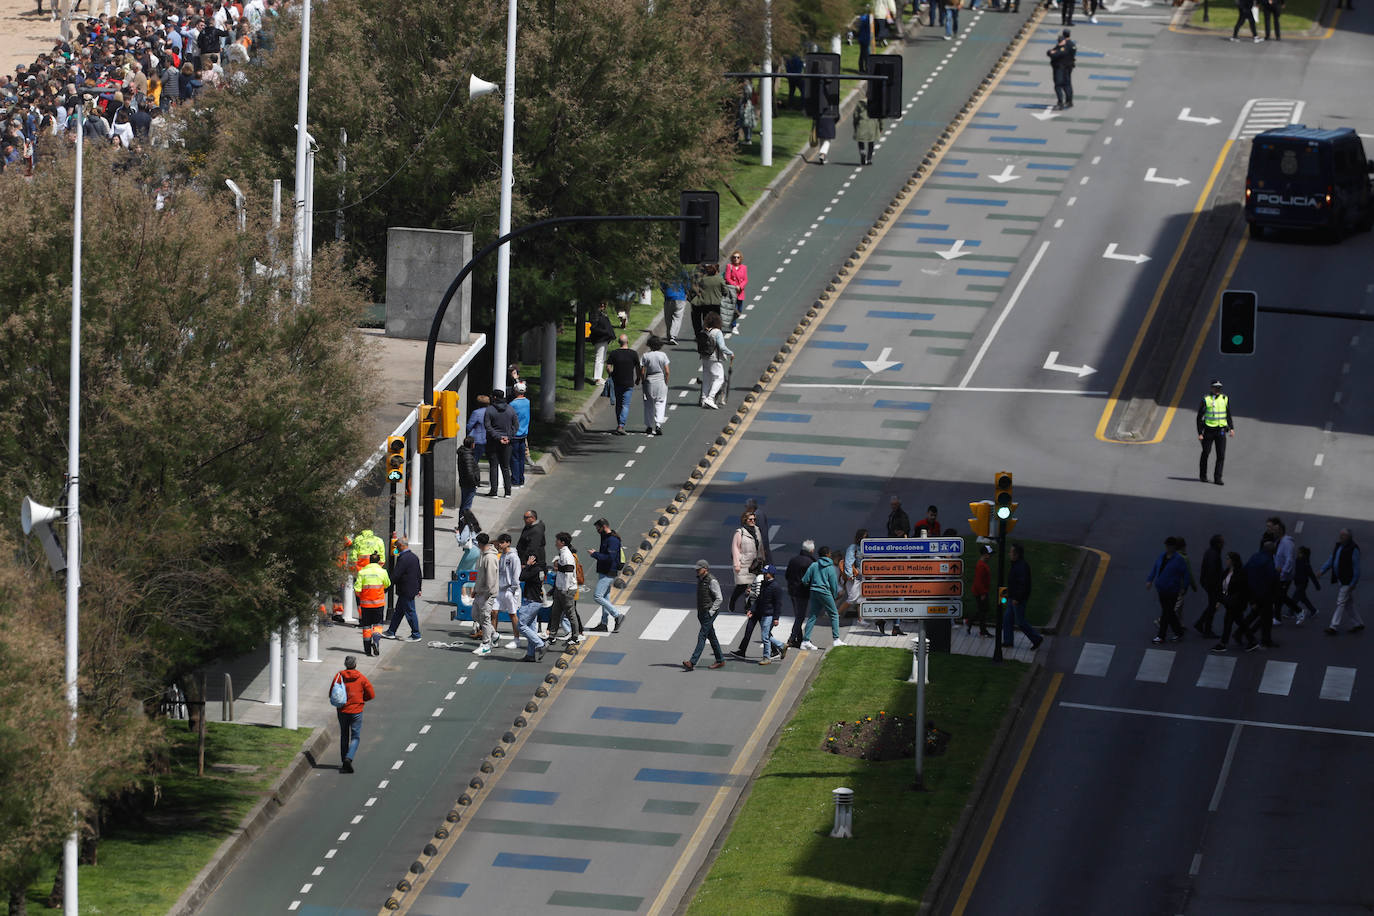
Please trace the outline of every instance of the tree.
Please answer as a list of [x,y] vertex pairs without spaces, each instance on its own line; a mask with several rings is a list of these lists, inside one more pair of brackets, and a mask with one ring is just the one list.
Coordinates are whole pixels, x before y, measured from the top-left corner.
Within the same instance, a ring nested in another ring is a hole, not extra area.
[[[216,659],[249,651],[274,626],[312,612],[315,596],[338,586],[334,558],[356,508],[339,486],[367,454],[365,413],[378,397],[354,328],[363,305],[354,277],[327,250],[316,256],[311,294],[302,308],[293,304],[288,286],[256,266],[274,262],[261,224],[237,234],[228,212],[190,188],[172,188],[158,204],[141,169],[156,175],[155,164],[96,147],[87,152],[84,229],[81,416],[82,613],[83,699],[98,717],[156,698],[164,687]],[[30,182],[7,174],[0,181],[15,231],[0,237],[0,298],[8,304],[0,342],[0,402],[10,406],[11,431],[0,438],[0,488],[12,508],[25,492],[48,504],[61,505],[67,437],[72,172],[67,157],[58,156]]]

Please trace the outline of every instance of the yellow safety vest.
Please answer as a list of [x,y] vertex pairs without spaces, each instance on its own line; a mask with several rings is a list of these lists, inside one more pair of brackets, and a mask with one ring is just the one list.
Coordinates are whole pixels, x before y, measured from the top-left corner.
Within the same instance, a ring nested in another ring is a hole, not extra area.
[[357,571],[354,588],[358,596],[360,607],[368,608],[385,606],[385,589],[392,585],[384,565],[370,563]]
[[384,558],[386,554],[386,544],[370,529],[363,529],[355,539],[349,553],[350,560],[355,562],[360,558],[366,558],[375,553]]
[[1215,396],[1209,395],[1204,396],[1204,422],[1206,426],[1214,428],[1224,428],[1228,426],[1228,399],[1226,395]]

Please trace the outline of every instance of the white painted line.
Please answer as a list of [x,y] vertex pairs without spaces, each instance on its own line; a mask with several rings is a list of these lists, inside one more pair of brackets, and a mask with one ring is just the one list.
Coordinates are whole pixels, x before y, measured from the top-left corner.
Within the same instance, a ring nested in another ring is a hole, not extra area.
[[623,480],[625,476],[625,472],[619,472],[614,478],[615,481],[619,481]]
[[1195,853],[1193,856],[1189,871],[1189,875],[1192,877],[1196,877],[1199,873],[1202,859],[1202,853]]
[[1305,491],[1304,498],[1306,500],[1312,500],[1314,493],[1314,487],[1308,486]]
[[745,626],[747,615],[740,613],[730,613],[726,611],[716,618],[715,631],[723,648],[728,644],[733,644],[736,638]]
[[1121,126],[1124,122],[1124,118],[1119,117],[1115,121],[1115,126]]
[[1329,433],[1333,431],[1333,427],[1334,425],[1332,421],[1327,421],[1324,425],[1324,431]]
[[1108,136],[1104,138],[1103,143],[1105,145],[1111,145],[1113,137]]
[[1213,793],[1209,802],[1209,811],[1214,812],[1218,809],[1235,755],[1242,728],[1242,724],[1236,723],[1233,729]]
[[1340,404],[1343,396],[1341,390],[1334,393],[1333,399],[1333,403]]
[[1013,309],[1049,246],[1050,241],[1044,241],[1031,262],[983,343],[958,387],[966,389],[973,375],[981,363],[1002,325]]
[[413,752],[418,745],[416,742],[412,742],[407,745],[405,752],[409,753]]
[[403,765],[404,761],[399,759],[391,765],[391,770],[396,770],[400,769]]
[[1314,467],[1322,467],[1324,460],[1324,453],[1317,453],[1314,460]]
[[1353,690],[1357,669],[1348,667],[1327,666],[1319,694],[1321,699],[1345,702],[1350,701]]
[[1110,392],[1103,390],[1052,389],[917,385],[881,385],[829,383],[781,383],[779,388],[805,389],[866,390],[878,395],[890,391],[922,391],[1015,394],[1041,394],[1087,396],[1105,396]]
[[1358,346],[1359,342],[1359,336],[1352,336],[1350,343],[1350,346],[1354,347]]
[[582,519],[582,523],[586,523],[590,522],[592,518],[592,514],[586,514]]
[[1091,164],[1095,166],[1099,164],[1101,160],[1101,155],[1097,156],[1094,156],[1092,160],[1091,159]]
[[1127,100],[1125,103],[1125,108],[1129,109],[1133,107],[1134,100]]
[[346,841],[350,837],[350,833],[346,831],[340,834],[336,842],[342,843]]
[[1228,689],[1234,670],[1236,662],[1234,657],[1215,655],[1210,655],[1205,658],[1203,667],[1196,683],[1197,687],[1223,690]]
[[338,851],[336,848],[335,849],[331,849],[326,852],[325,857],[326,859],[330,859],[334,858]]
[[466,670],[472,670],[478,667],[478,661],[474,661],[470,662]]
[[1171,650],[1147,649],[1141,662],[1135,680],[1161,684],[1167,683],[1176,654]]
[[324,870],[324,866],[317,866],[312,872],[312,877],[317,877],[322,874]]
[[378,799],[374,796],[367,799],[365,803],[365,807],[369,807],[374,806]]
[[389,779],[382,779],[379,783],[377,788],[380,790],[388,787],[389,783]]
[[1061,228],[1064,222],[1064,218],[1058,218],[1052,227],[1056,229]]
[[1303,520],[1299,520],[1295,523],[1294,532],[1296,534],[1301,534],[1304,526]]
[[1349,374],[1350,368],[1350,363],[1347,362],[1342,364],[1341,374]]
[[694,611],[684,609],[662,608],[654,616],[639,638],[656,641],[666,641],[670,639],[679,627]]
[[615,488],[613,487],[607,487],[604,492],[604,495],[609,495],[613,493]]
[[441,717],[444,711],[442,707],[438,707],[433,710],[432,717]]
[[351,824],[356,825],[362,822],[365,816],[360,814],[355,816],[351,820]]
[[1059,707],[1101,712],[1107,712],[1138,716],[1207,723],[1250,726],[1285,731],[1336,735],[1365,738],[1374,738],[1374,731],[1364,731],[1256,720],[1248,720],[1159,711],[1145,709],[1088,704],[1060,701]]
[[1077,200],[1077,196],[1071,196],[1066,202],[1066,207],[1071,207],[1075,205]]
[[1090,181],[1090,176],[1081,176],[1080,185],[1085,185]]
[[635,459],[627,459],[627,460],[624,466],[627,468],[633,467],[635,463]]
[[1085,643],[1082,648],[1074,673],[1076,675],[1104,677],[1107,673],[1114,651],[1115,647],[1109,644]]
[[575,529],[570,533],[573,538],[577,538],[581,533],[581,529]]
[[1282,696],[1287,696],[1291,689],[1297,666],[1296,662],[1269,660],[1265,665],[1258,691],[1259,693]]
[[640,445],[635,450],[635,454],[642,454],[645,450],[646,446]]
[[294,911],[298,909],[301,901],[297,900],[291,903],[288,908],[288,911]]
[[445,695],[445,700],[452,700],[457,692],[451,691]]
[[[458,678],[456,683],[460,686],[464,684],[467,679],[466,675]],[[477,663],[473,662],[469,667],[469,669],[476,667]]]
[[[791,256],[783,259],[783,264],[791,264]],[[795,254],[799,250],[794,248],[791,252],[791,254]]]

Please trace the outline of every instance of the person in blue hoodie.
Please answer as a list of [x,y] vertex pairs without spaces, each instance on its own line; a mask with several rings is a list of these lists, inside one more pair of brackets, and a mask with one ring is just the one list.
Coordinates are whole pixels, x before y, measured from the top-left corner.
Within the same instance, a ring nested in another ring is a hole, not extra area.
[[678,345],[677,335],[681,328],[683,317],[686,311],[690,279],[685,270],[679,268],[676,277],[660,284],[664,299],[664,329],[665,343],[670,346]]
[[1167,630],[1172,630],[1171,642],[1182,638],[1184,632],[1176,610],[1179,597],[1190,576],[1186,561],[1178,552],[1178,540],[1171,536],[1165,539],[1163,553],[1157,558],[1145,584],[1147,590],[1153,587],[1157,594],[1161,610],[1157,634],[1151,641],[1157,644],[1164,642]]
[[818,558],[807,569],[802,581],[809,590],[809,607],[804,629],[801,648],[811,651],[817,650],[810,637],[817,619],[822,612],[828,615],[832,631],[832,646],[837,647],[846,645],[840,638],[838,609],[837,602],[841,592],[837,571],[828,546],[821,546],[818,551]]

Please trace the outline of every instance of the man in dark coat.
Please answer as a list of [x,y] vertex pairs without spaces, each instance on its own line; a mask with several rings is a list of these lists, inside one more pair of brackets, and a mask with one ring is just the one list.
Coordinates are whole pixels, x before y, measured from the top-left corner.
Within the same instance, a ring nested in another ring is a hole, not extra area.
[[1031,570],[1024,556],[1023,547],[1019,544],[1013,544],[1010,549],[1011,564],[1008,573],[1007,587],[1008,591],[1008,606],[1005,613],[1002,632],[1003,646],[1010,648],[1013,644],[1014,628],[1018,628],[1031,641],[1032,649],[1037,649],[1044,639],[1029,623],[1027,617],[1027,607],[1031,589]]
[[[1073,93],[1071,76],[1076,60],[1076,45],[1070,38],[1070,29],[1064,29],[1053,47],[1046,52],[1052,68],[1053,80],[1057,101],[1054,110],[1063,110],[1073,107]],[[1067,6],[1072,0],[1064,0]]]
[[396,558],[391,575],[396,604],[387,629],[381,636],[388,639],[398,639],[397,630],[403,617],[410,626],[409,642],[417,642],[422,640],[416,608],[416,599],[421,592],[422,576],[419,558],[409,549],[408,540],[405,536],[396,536],[395,541],[400,552]]
[[787,644],[790,648],[800,648],[803,638],[802,633],[805,619],[809,605],[809,587],[803,581],[806,572],[815,559],[814,553],[815,547],[814,541],[807,539],[802,542],[799,554],[790,560],[785,571],[785,579],[794,614],[794,621],[791,634]]
[[517,556],[523,567],[535,566],[542,572],[547,568],[547,560],[545,526],[539,519],[535,510],[529,509],[524,512],[524,525],[516,545]]
[[1214,534],[1210,540],[1208,548],[1201,561],[1199,581],[1207,597],[1207,604],[1193,628],[1208,638],[1217,638],[1213,626],[1215,614],[1222,601],[1224,571],[1225,545],[1224,538],[1219,534]]
[[484,422],[487,439],[489,482],[490,490],[486,495],[491,498],[498,497],[498,489],[504,488],[503,497],[511,497],[512,484],[511,457],[513,440],[517,437],[519,422],[518,417],[507,401],[504,390],[496,389],[491,392],[490,404],[485,411]]

